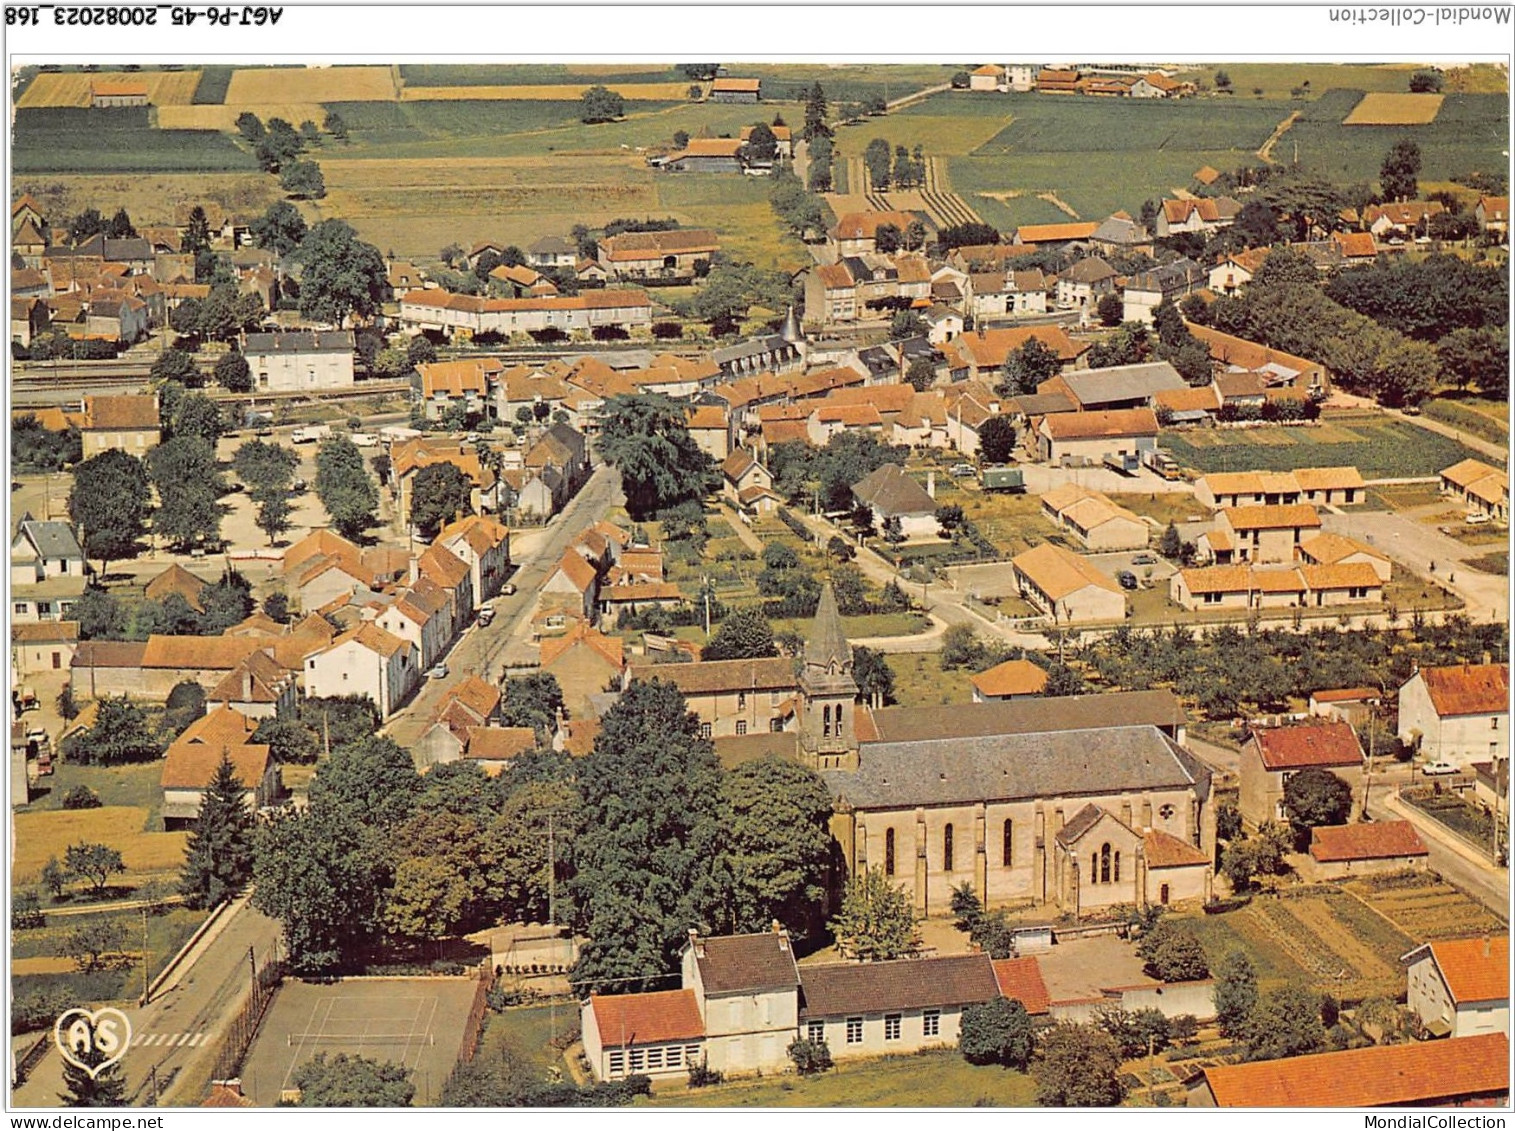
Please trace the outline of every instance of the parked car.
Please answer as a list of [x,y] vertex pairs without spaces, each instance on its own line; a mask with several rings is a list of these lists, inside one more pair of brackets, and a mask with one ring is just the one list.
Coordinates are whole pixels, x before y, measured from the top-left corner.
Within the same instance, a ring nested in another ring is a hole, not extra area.
[[301,493],[307,490],[308,484],[302,477],[296,477],[291,484],[291,491],[294,493]]
[[479,611],[477,619],[480,626],[487,627],[491,624],[494,618],[494,610],[488,606]]
[[1429,776],[1441,776],[1459,773],[1459,767],[1452,763],[1441,760],[1425,764],[1422,768],[1422,774]]
[[502,588],[502,594],[506,596],[512,596],[516,594],[517,588],[513,582],[507,582]]
[[1474,511],[1466,514],[1464,522],[1469,525],[1481,525],[1491,523],[1491,516],[1485,512]]
[[1153,565],[1157,564],[1157,558],[1152,554],[1148,552],[1142,552],[1133,556],[1132,560],[1132,564],[1142,566]]
[[950,469],[951,475],[955,477],[966,477],[974,475],[976,471],[973,465],[965,463],[958,463]]
[[449,674],[449,667],[444,663],[438,663],[430,669],[427,673],[428,678],[435,680],[445,679]]
[[275,432],[272,426],[265,425],[258,428],[255,433],[256,437],[263,438],[275,436]]
[[1138,581],[1135,574],[1129,570],[1122,570],[1117,573],[1116,578],[1121,587],[1127,590],[1136,590],[1138,587]]

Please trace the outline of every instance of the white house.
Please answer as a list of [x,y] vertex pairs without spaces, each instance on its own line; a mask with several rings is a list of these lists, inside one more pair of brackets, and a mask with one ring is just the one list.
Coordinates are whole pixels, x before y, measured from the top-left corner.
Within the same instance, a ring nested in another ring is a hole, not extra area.
[[250,369],[254,390],[258,392],[286,392],[348,388],[353,387],[355,340],[352,331],[301,331],[269,333],[249,333],[244,337],[243,352]]
[[337,636],[325,649],[305,659],[305,693],[310,697],[361,695],[370,698],[378,708],[381,718],[389,718],[405,700],[419,679],[417,652],[410,642],[372,623],[365,623]]
[[890,463],[882,466],[852,486],[854,496],[873,511],[875,524],[881,532],[887,519],[898,519],[904,538],[934,537],[940,529],[934,515],[937,505],[931,492],[905,473],[898,465]]
[[1407,1004],[1433,1036],[1458,1038],[1496,1032],[1509,1034],[1509,967],[1508,936],[1439,940],[1422,945],[1401,958],[1407,968]]
[[1496,761],[1509,756],[1509,664],[1461,665],[1423,668],[1416,671],[1398,691],[1399,738],[1404,742],[1415,746],[1428,761],[1448,761],[1464,768],[1474,761]]

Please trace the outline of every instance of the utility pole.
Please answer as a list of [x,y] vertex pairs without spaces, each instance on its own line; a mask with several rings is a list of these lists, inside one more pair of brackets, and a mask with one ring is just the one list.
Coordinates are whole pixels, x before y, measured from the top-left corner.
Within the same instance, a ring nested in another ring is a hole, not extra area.
[[549,847],[548,870],[549,904],[549,925],[555,925],[555,815],[549,811]]
[[143,948],[142,955],[143,987],[140,1005],[145,1007],[149,1001],[149,975],[150,959],[148,941],[148,909],[145,904],[142,909]]
[[1148,1040],[1148,1098],[1149,1106],[1154,1105],[1154,1089],[1155,1085],[1154,1076],[1154,1036],[1149,1033]]

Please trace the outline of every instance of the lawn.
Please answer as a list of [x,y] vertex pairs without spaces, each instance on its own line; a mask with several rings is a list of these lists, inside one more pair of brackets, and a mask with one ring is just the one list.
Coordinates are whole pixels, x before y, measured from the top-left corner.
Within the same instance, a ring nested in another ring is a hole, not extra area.
[[1297,144],[1300,163],[1338,183],[1371,183],[1376,181],[1384,155],[1395,142],[1408,137],[1420,146],[1423,164],[1422,177],[1427,180],[1440,180],[1471,171],[1501,169],[1508,163],[1502,155],[1508,128],[1507,96],[1488,94],[1448,95],[1434,121],[1424,125],[1341,125],[1340,102],[1307,104],[1300,119],[1280,143],[1292,155]]
[[[913,635],[927,631],[930,627],[930,622],[923,614],[916,612],[901,612],[845,616],[841,618],[844,632],[851,641],[864,638]],[[814,619],[776,619],[771,621],[774,634],[793,633],[808,638],[814,626]]]
[[[1174,74],[1178,79],[1213,85],[1216,71],[1225,69],[1240,96],[1250,97],[1253,88],[1262,87],[1265,99],[1288,99],[1293,88],[1306,86],[1318,92],[1338,88],[1353,88],[1358,91],[1402,92],[1408,89],[1409,77],[1420,65],[1409,63],[1353,64],[1292,62],[1288,63],[1236,63],[1198,64]],[[1458,89],[1457,83],[1460,78],[1469,84],[1469,89],[1493,92],[1508,89],[1507,78],[1497,66],[1476,63],[1472,68],[1453,71],[1448,74],[1448,89]]]
[[59,760],[54,763],[54,775],[40,780],[47,792],[34,798],[27,811],[61,810],[64,796],[76,786],[84,786],[95,792],[105,806],[132,806],[152,809],[155,815],[162,798],[160,783],[163,766],[161,761],[132,765],[109,767],[90,766]]
[[677,1084],[663,1086],[651,1097],[638,1100],[636,1106],[765,1107],[949,1107],[986,1106],[1028,1107],[1036,1104],[1036,1084],[1029,1075],[995,1066],[970,1066],[956,1051],[943,1049],[910,1056],[840,1063],[833,1071],[810,1078],[786,1077],[743,1081],[693,1091]]
[[898,705],[910,707],[922,707],[971,702],[972,697],[971,672],[963,669],[943,670],[940,665],[940,653],[895,653],[886,655],[886,660],[895,677],[895,700]]
[[1437,484],[1408,484],[1404,485],[1375,486],[1366,491],[1366,502],[1369,508],[1400,512],[1447,503],[1447,497],[1440,494]]
[[147,832],[152,812],[147,806],[117,806],[86,810],[29,812],[17,812],[13,818],[15,835],[12,868],[13,883],[32,884],[50,857],[63,858],[69,845],[81,842],[100,842],[121,851],[128,879],[177,871],[182,862],[188,833]]
[[1452,439],[1404,421],[1377,415],[1332,415],[1319,426],[1184,431],[1164,430],[1161,443],[1181,465],[1203,472],[1259,470],[1292,470],[1301,467],[1355,465],[1365,479],[1429,476],[1476,453]]
[[1463,564],[1470,568],[1486,573],[1500,575],[1508,575],[1509,569],[1509,555],[1507,550],[1501,550],[1465,560]]
[[89,109],[54,107],[19,110],[15,113],[12,154],[14,175],[124,172],[137,173],[199,173],[258,169],[256,159],[225,135],[215,130],[161,130],[152,125],[147,108]]
[[1170,522],[1184,522],[1204,512],[1204,508],[1199,505],[1193,495],[1184,492],[1173,492],[1107,493],[1113,502],[1141,516],[1154,519],[1161,526],[1165,526]]
[[1425,415],[1493,443],[1507,446],[1509,438],[1508,418],[1508,403],[1474,398],[1437,397],[1426,401],[1421,406]]

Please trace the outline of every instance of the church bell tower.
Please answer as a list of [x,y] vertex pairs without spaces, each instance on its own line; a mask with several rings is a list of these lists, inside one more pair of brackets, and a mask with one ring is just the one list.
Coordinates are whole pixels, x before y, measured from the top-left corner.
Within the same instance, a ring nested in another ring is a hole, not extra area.
[[814,627],[804,649],[804,661],[799,681],[803,705],[801,716],[801,745],[813,769],[856,769],[858,747],[855,731],[855,708],[859,689],[853,675],[852,651],[844,633],[832,585],[827,581],[824,586],[818,604]]

